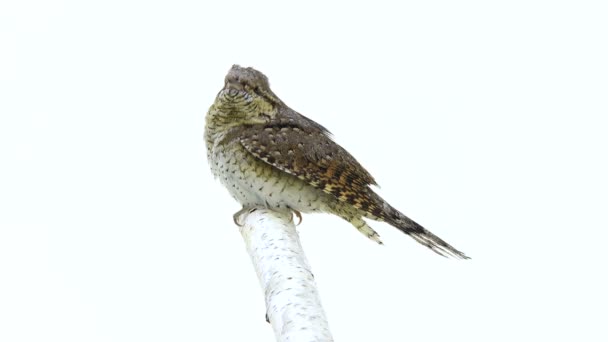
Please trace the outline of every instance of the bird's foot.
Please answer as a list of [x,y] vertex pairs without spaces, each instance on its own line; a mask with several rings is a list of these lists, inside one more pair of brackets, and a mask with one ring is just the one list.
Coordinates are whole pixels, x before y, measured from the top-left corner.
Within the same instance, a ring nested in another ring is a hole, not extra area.
[[241,224],[239,220],[240,216],[244,214],[247,210],[250,213],[254,212],[258,208],[244,207],[242,209],[236,212],[233,216],[233,220],[236,225],[242,228],[243,224]]
[[287,205],[287,209],[291,211],[290,221],[288,222],[294,222],[293,218],[294,214],[297,218],[298,216],[299,222],[295,225],[300,225],[302,221],[302,217],[301,212],[292,208],[288,206]]
[[[293,213],[297,218],[298,216],[299,222],[295,225],[300,225],[302,221],[302,216],[301,212],[300,212],[296,210],[292,209]],[[293,221],[293,217],[292,215],[292,219]]]

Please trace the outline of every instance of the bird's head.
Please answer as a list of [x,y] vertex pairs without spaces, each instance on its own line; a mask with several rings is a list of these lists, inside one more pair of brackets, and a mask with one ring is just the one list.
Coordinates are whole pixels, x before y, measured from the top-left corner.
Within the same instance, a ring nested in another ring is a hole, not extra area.
[[267,77],[262,73],[250,67],[244,68],[235,64],[229,71],[225,78],[225,83],[223,89],[218,93],[214,105],[222,117],[223,122],[231,125],[266,123],[275,118],[278,112],[279,106],[283,104],[280,99],[271,91]]

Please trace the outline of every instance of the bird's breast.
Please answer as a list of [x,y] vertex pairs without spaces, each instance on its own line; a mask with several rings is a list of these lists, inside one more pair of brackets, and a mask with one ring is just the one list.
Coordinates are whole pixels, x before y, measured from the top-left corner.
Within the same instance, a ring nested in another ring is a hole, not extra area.
[[244,206],[264,206],[272,208],[291,208],[303,212],[312,212],[327,211],[331,200],[326,194],[294,176],[278,169],[257,158],[251,154],[237,141],[233,141],[224,144],[212,142],[208,151],[209,162],[212,172],[228,190],[232,197]]

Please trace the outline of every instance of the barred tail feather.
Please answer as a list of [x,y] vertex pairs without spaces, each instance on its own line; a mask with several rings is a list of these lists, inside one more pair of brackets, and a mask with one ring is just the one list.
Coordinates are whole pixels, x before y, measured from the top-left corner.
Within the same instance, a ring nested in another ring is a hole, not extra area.
[[386,220],[387,222],[411,237],[418,242],[432,250],[434,252],[445,257],[452,257],[460,259],[471,259],[469,257],[423,227],[414,221],[410,219],[398,211],[394,209],[391,217]]

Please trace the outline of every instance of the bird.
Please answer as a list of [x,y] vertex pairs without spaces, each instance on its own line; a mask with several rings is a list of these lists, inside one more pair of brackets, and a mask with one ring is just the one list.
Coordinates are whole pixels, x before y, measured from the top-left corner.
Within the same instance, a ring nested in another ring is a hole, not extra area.
[[333,140],[331,133],[323,126],[290,108],[271,90],[268,79],[263,73],[253,68],[233,65],[225,77],[224,84],[206,114],[204,136],[206,146],[208,163],[213,174],[227,189],[234,199],[242,205],[242,209],[234,214],[234,220],[238,225],[238,217],[246,210],[263,207],[279,211],[290,211],[301,219],[301,213],[329,213],[344,219],[373,241],[382,244],[379,234],[363,219],[368,219],[388,223],[439,255],[461,259],[470,259],[466,255],[420,225],[389,204],[371,188],[378,185],[369,172],[346,150]]

